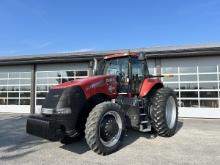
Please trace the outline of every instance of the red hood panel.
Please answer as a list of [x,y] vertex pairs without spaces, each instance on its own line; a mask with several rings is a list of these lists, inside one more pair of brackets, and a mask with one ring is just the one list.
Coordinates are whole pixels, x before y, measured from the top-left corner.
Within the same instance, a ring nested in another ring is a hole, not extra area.
[[101,80],[105,80],[106,78],[110,78],[115,76],[107,75],[101,75],[99,76],[93,76],[82,79],[79,79],[66,82],[52,87],[52,89],[58,89],[67,88],[75,86],[82,86],[80,87],[84,86],[97,82]]
[[84,79],[80,79],[71,81],[57,85],[52,87],[52,89],[61,89],[70,88],[76,86],[80,86],[83,90],[86,97],[89,98],[97,94],[104,94],[108,96],[110,98],[116,98],[117,94],[117,84],[116,77],[111,75],[102,75],[100,76],[94,76],[88,77]]

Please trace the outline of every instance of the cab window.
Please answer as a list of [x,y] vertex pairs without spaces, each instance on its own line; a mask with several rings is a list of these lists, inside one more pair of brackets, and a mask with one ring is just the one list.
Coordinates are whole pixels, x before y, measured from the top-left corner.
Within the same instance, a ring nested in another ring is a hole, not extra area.
[[132,82],[131,85],[131,89],[132,93],[137,94],[139,93],[139,90],[142,83],[146,74],[145,67],[145,66],[144,62],[139,60],[136,58],[132,58],[131,61],[131,78]]
[[107,60],[106,63],[104,70],[104,73],[108,75],[113,75],[127,77],[128,75],[128,58],[119,58],[115,59]]
[[132,66],[131,69],[132,67],[132,77],[135,76],[136,77],[143,78],[145,73],[144,69],[144,65],[143,61],[141,61],[136,58],[132,58],[131,62]]
[[111,59],[106,61],[105,70],[104,68],[104,73],[108,75],[115,75],[117,79],[118,85],[118,92],[121,93],[127,93],[129,89],[128,72],[128,67],[129,59],[127,58],[119,58],[115,59]]

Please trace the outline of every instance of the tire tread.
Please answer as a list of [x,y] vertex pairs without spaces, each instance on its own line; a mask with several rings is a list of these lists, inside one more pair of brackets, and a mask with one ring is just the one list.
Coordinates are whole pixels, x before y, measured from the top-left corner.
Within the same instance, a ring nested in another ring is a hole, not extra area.
[[[115,151],[116,149],[116,148],[112,150],[111,149],[109,150],[105,148],[100,144],[99,140],[97,140],[99,137],[97,130],[98,124],[99,123],[98,121],[102,115],[104,109],[112,109],[112,108],[120,110],[121,109],[119,105],[108,101],[101,103],[95,106],[91,112],[90,113],[87,119],[85,132],[85,136],[87,143],[92,150],[98,154],[103,155],[107,155]],[[122,135],[123,137],[123,132]],[[118,144],[118,146],[117,149],[119,146]],[[123,118],[122,120],[124,120]]]
[[153,109],[151,115],[152,121],[152,125],[155,130],[158,134],[160,136],[165,137],[169,137],[174,135],[175,134],[178,118],[178,110],[177,108],[177,113],[175,125],[172,129],[169,129],[166,123],[165,110],[166,106],[166,102],[169,96],[173,96],[175,100],[177,106],[177,103],[175,94],[172,89],[168,88],[160,88],[160,89],[156,91],[155,95],[153,97],[152,101]]

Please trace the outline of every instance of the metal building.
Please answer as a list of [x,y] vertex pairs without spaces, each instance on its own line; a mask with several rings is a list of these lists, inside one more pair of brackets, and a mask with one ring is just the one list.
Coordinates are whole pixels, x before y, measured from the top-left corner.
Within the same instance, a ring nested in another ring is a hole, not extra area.
[[[164,78],[162,79],[165,85],[173,88],[176,92],[178,98],[180,117],[187,117],[220,118],[220,48],[220,44],[214,44],[210,45],[202,45],[173,47],[163,47],[136,49],[130,49],[130,51],[138,52],[142,51],[146,53],[151,74],[165,74],[167,73],[175,75],[171,78]],[[89,62],[96,58],[101,59],[104,55],[115,52],[126,52],[129,50],[115,50],[117,51],[95,52],[90,52],[50,54],[31,56],[10,57],[0,58],[0,112],[29,113],[39,113],[40,111],[41,105],[50,87],[59,83],[92,75],[92,69]]]

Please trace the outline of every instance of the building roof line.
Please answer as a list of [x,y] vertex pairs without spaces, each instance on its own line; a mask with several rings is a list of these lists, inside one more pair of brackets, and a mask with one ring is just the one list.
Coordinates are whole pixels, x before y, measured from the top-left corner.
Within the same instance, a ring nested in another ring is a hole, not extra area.
[[144,48],[124,49],[105,51],[97,51],[77,52],[46,54],[33,55],[29,56],[30,55],[21,56],[1,57],[0,60],[0,65],[8,65],[23,64],[44,63],[55,62],[84,61],[93,59],[94,57],[99,58],[101,58],[106,55],[118,52],[122,52],[121,53],[130,51],[133,52],[145,52],[148,57],[150,58],[154,58],[158,57],[159,58],[173,57],[192,56],[213,55],[220,55],[220,43],[218,44],[195,45],[187,46],[176,46],[160,47]]

